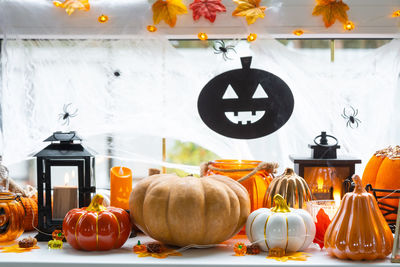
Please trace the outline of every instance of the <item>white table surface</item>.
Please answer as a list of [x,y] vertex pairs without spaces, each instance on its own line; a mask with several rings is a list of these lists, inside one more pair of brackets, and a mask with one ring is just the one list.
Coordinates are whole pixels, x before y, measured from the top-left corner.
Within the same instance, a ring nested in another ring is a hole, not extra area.
[[[132,248],[139,240],[143,243],[153,240],[143,235],[139,236],[128,240],[121,249],[102,252],[91,252],[79,251],[74,249],[64,242],[64,248],[59,250],[51,250],[47,248],[47,242],[38,242],[40,249],[35,249],[30,252],[20,253],[0,253],[0,266],[30,266],[34,267],[39,266],[69,266],[73,267],[86,266],[146,266],[150,267],[167,266],[193,266],[197,267],[204,266],[216,267],[233,266],[258,266],[265,265],[272,266],[293,265],[316,266],[341,266],[345,265],[360,266],[366,264],[384,266],[396,266],[396,264],[390,262],[389,256],[384,260],[354,262],[356,261],[339,260],[328,255],[325,250],[321,251],[317,245],[313,244],[306,252],[313,254],[306,262],[294,261],[280,262],[270,259],[266,259],[266,253],[262,252],[258,255],[248,255],[241,257],[233,256],[233,245],[240,240],[228,240],[226,246],[221,245],[216,247],[199,249],[193,248],[182,252],[182,256],[174,256],[163,259],[159,259],[151,257],[139,257],[132,252]],[[28,236],[34,236],[35,232],[25,233],[21,238]]]

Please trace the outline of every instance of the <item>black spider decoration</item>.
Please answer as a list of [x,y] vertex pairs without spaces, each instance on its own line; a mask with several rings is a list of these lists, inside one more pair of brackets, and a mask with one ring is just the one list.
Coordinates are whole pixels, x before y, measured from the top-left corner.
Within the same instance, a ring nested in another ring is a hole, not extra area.
[[353,129],[355,128],[358,128],[359,124],[360,122],[361,124],[361,120],[357,119],[356,117],[358,114],[358,109],[354,109],[351,105],[350,107],[351,111],[350,115],[347,115],[346,110],[346,108],[343,109],[343,114],[341,114],[343,118],[347,120],[346,127],[347,127],[351,126],[349,127]]
[[60,113],[59,116],[59,120],[63,120],[62,126],[63,125],[69,125],[70,121],[70,118],[78,116],[77,115],[78,109],[75,109],[75,111],[70,111],[70,106],[71,108],[72,103],[68,103],[70,104],[65,104],[63,107],[63,113]]
[[214,50],[214,54],[222,54],[222,56],[225,61],[229,59],[230,60],[232,60],[232,58],[228,57],[229,50],[230,51],[236,52],[234,48],[236,46],[230,45],[226,45],[224,41],[223,40],[219,40],[219,41],[214,42],[213,48]]

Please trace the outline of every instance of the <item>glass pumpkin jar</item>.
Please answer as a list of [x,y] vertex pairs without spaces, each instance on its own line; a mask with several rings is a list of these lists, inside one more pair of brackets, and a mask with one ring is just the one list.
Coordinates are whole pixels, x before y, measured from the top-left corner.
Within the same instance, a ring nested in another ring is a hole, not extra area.
[[23,221],[25,212],[22,206],[16,199],[16,195],[8,192],[0,192],[0,242],[5,242],[14,240],[21,236],[24,230],[23,225]]
[[[211,162],[208,166],[207,172],[205,174],[206,176],[213,175],[221,175],[229,177],[237,181],[242,178],[248,174],[256,168],[262,161],[240,160],[229,160],[223,159],[221,160],[216,160]],[[269,185],[272,180],[273,176],[265,170],[260,170],[247,180],[240,182],[248,191],[251,203],[251,212],[258,209],[263,207],[263,200]]]

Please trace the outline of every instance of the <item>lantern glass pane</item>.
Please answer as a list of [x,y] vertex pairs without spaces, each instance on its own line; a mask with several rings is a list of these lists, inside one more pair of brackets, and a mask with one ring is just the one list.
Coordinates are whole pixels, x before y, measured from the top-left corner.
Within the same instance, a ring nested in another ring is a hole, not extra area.
[[53,220],[62,220],[68,211],[78,207],[78,166],[51,166],[51,181],[53,193],[53,210],[52,214]]
[[350,167],[304,167],[304,177],[309,185],[313,195],[317,199],[335,199],[335,196],[340,199],[343,194],[343,184],[344,180],[350,176]]

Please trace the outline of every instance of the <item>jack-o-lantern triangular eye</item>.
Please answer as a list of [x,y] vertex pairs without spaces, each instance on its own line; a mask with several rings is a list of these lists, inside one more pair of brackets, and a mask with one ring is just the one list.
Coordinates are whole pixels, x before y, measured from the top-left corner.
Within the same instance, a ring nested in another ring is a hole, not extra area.
[[236,99],[240,98],[238,96],[230,84],[229,84],[222,98],[223,99]]
[[255,98],[268,98],[268,96],[264,89],[263,88],[259,83],[257,87],[257,88],[252,98],[254,99]]

